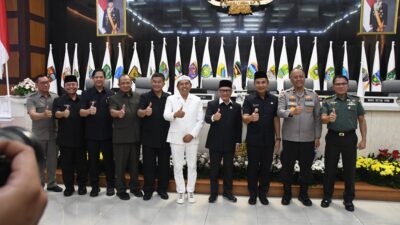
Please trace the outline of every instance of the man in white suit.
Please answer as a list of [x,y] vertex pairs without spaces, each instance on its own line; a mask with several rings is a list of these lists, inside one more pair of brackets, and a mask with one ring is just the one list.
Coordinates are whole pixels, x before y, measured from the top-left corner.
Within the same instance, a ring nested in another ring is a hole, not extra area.
[[[189,77],[183,74],[177,81],[177,86],[179,93],[172,95],[167,98],[164,114],[164,118],[168,121],[170,121],[170,127],[168,132],[167,141],[170,143],[174,168],[174,177],[176,185],[176,190],[178,194],[177,204],[183,204],[184,202],[185,193],[187,190],[188,196],[188,201],[191,203],[195,203],[194,192],[197,175],[196,169],[197,157],[197,153],[199,142],[198,136],[203,125],[204,121],[204,115],[202,105],[200,98],[189,93],[192,85]],[[186,189],[185,186],[185,181],[183,175],[183,166],[186,158],[187,163],[188,179]]]

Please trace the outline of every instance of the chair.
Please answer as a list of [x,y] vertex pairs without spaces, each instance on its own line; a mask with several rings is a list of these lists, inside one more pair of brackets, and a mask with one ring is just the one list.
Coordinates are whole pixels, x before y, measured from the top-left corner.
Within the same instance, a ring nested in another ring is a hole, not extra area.
[[[268,89],[270,93],[274,94],[278,94],[277,87],[277,81],[275,80],[269,80],[269,87]],[[248,79],[246,88],[248,92],[249,93],[255,92],[254,80],[249,80]]]
[[[314,88],[314,81],[312,79],[308,78],[305,79],[305,85],[304,83],[305,88],[313,90]],[[292,87],[293,86],[290,80],[286,79],[284,81],[284,90],[286,90]]]
[[400,97],[400,80],[386,80],[382,82],[382,92],[388,93],[389,96],[395,96]]
[[135,81],[135,89],[134,91],[140,94],[146,93],[147,92],[151,90],[151,78],[149,77],[137,77]]

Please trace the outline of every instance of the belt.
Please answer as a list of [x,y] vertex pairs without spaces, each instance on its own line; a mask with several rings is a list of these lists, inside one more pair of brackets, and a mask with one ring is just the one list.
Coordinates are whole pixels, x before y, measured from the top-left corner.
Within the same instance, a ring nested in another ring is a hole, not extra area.
[[347,136],[355,133],[355,130],[343,131],[337,131],[329,129],[328,132],[329,133],[334,134],[341,137]]

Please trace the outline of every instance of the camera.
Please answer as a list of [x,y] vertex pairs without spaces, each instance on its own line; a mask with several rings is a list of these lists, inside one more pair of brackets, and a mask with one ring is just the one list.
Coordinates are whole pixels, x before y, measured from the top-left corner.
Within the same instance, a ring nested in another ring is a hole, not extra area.
[[[34,149],[35,155],[39,166],[43,162],[44,158],[43,152],[37,140],[31,132],[23,128],[14,126],[9,126],[11,127],[0,128],[0,141],[10,140],[14,141],[18,141],[31,147]],[[4,155],[0,153],[0,187],[5,184],[9,175],[11,171],[11,161]]]

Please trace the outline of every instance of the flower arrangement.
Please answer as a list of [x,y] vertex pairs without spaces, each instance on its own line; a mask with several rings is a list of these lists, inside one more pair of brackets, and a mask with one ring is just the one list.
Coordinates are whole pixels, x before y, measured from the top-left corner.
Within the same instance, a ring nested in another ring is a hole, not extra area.
[[37,89],[35,84],[30,78],[26,78],[13,87],[12,87],[11,91],[16,95],[20,96],[24,96],[28,94],[36,91]]

